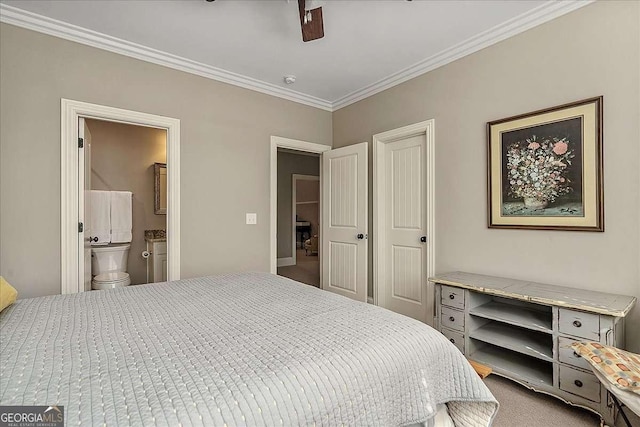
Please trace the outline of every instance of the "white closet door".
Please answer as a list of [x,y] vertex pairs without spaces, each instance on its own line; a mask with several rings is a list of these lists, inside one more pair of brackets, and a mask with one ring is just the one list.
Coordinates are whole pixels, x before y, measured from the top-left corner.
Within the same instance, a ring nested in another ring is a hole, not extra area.
[[367,142],[323,152],[322,188],[323,195],[322,200],[323,217],[321,241],[323,245],[322,256],[322,288],[363,302],[367,302],[367,260],[368,256],[367,223],[368,216],[367,195]]
[[409,137],[385,144],[385,168],[379,172],[384,174],[384,197],[385,203],[384,222],[384,259],[379,261],[384,262],[381,305],[391,310],[422,321],[427,322],[428,306],[431,302],[427,294],[427,251],[431,249],[426,235],[427,203],[425,166],[426,162],[426,138],[423,134]]

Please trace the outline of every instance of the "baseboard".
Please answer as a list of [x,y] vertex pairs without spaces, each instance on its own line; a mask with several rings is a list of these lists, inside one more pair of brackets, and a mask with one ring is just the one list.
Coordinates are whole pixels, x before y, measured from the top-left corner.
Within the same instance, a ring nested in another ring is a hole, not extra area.
[[374,300],[373,297],[368,296],[367,299],[367,303],[372,304],[374,304]]
[[277,267],[281,267],[290,266],[296,265],[295,259],[292,257],[288,257],[284,258],[277,258]]

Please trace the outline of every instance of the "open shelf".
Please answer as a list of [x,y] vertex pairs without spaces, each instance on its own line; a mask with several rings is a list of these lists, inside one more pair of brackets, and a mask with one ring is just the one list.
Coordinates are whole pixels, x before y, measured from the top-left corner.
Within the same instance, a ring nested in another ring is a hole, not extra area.
[[469,357],[470,359],[489,366],[497,372],[517,380],[522,380],[534,385],[541,385],[553,387],[553,367],[552,363],[546,362],[491,345],[486,345],[481,348],[473,352]]
[[518,305],[503,303],[493,300],[470,310],[470,314],[475,316],[494,320],[519,326],[525,328],[551,334],[552,332],[552,312],[532,309]]
[[[494,372],[539,392],[547,393],[573,405],[589,409],[599,414],[608,425],[612,425],[615,411],[591,374],[573,355],[567,344],[584,336],[592,336],[591,341],[624,344],[620,341],[625,322],[625,317],[635,300],[631,297],[502,278],[458,272],[428,278],[436,287],[437,326],[444,334],[453,336],[458,346],[464,338],[463,354],[466,358],[491,368]],[[452,322],[445,306],[457,310]],[[452,302],[448,296],[454,292],[458,293]],[[450,330],[446,326],[456,326],[457,332]]]
[[553,362],[553,341],[551,336],[508,325],[494,321],[490,322],[475,330],[470,332],[470,337],[487,343],[495,346],[504,348],[549,362]]

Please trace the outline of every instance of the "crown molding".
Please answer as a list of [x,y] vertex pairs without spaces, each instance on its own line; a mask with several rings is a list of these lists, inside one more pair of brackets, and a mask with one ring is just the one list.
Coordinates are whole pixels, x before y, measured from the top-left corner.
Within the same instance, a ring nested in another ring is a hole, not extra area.
[[563,0],[559,1],[550,1],[494,27],[440,52],[411,66],[351,93],[332,102],[332,110],[334,111],[352,104],[440,67],[530,29],[594,2],[596,0]]
[[6,23],[112,52],[203,77],[252,90],[332,112],[332,102],[325,100],[222,69],[111,36],[4,4],[0,3],[0,22]]
[[323,99],[288,89],[266,82],[141,45],[1,3],[0,4],[0,22],[6,23],[112,52],[203,77],[237,86],[328,111],[335,111],[440,67],[537,26],[594,2],[595,0],[552,0],[436,54],[411,66],[331,102]]

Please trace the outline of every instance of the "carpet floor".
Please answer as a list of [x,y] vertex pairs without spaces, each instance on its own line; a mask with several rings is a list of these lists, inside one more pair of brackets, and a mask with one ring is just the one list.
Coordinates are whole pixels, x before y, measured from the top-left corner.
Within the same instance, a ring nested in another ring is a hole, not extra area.
[[293,266],[279,267],[277,269],[277,274],[297,281],[317,287],[320,287],[320,273],[319,258],[317,254],[313,255],[306,255],[304,249],[298,249],[296,253],[296,260],[297,264]]
[[[501,405],[492,427],[549,427],[553,426],[564,427],[600,427],[600,418],[592,412],[566,404],[560,400],[542,393],[537,393],[509,380],[496,375],[490,375],[484,381]],[[626,412],[633,426],[640,426],[640,417],[635,416],[627,408]],[[619,416],[615,427],[625,426],[623,418]]]

